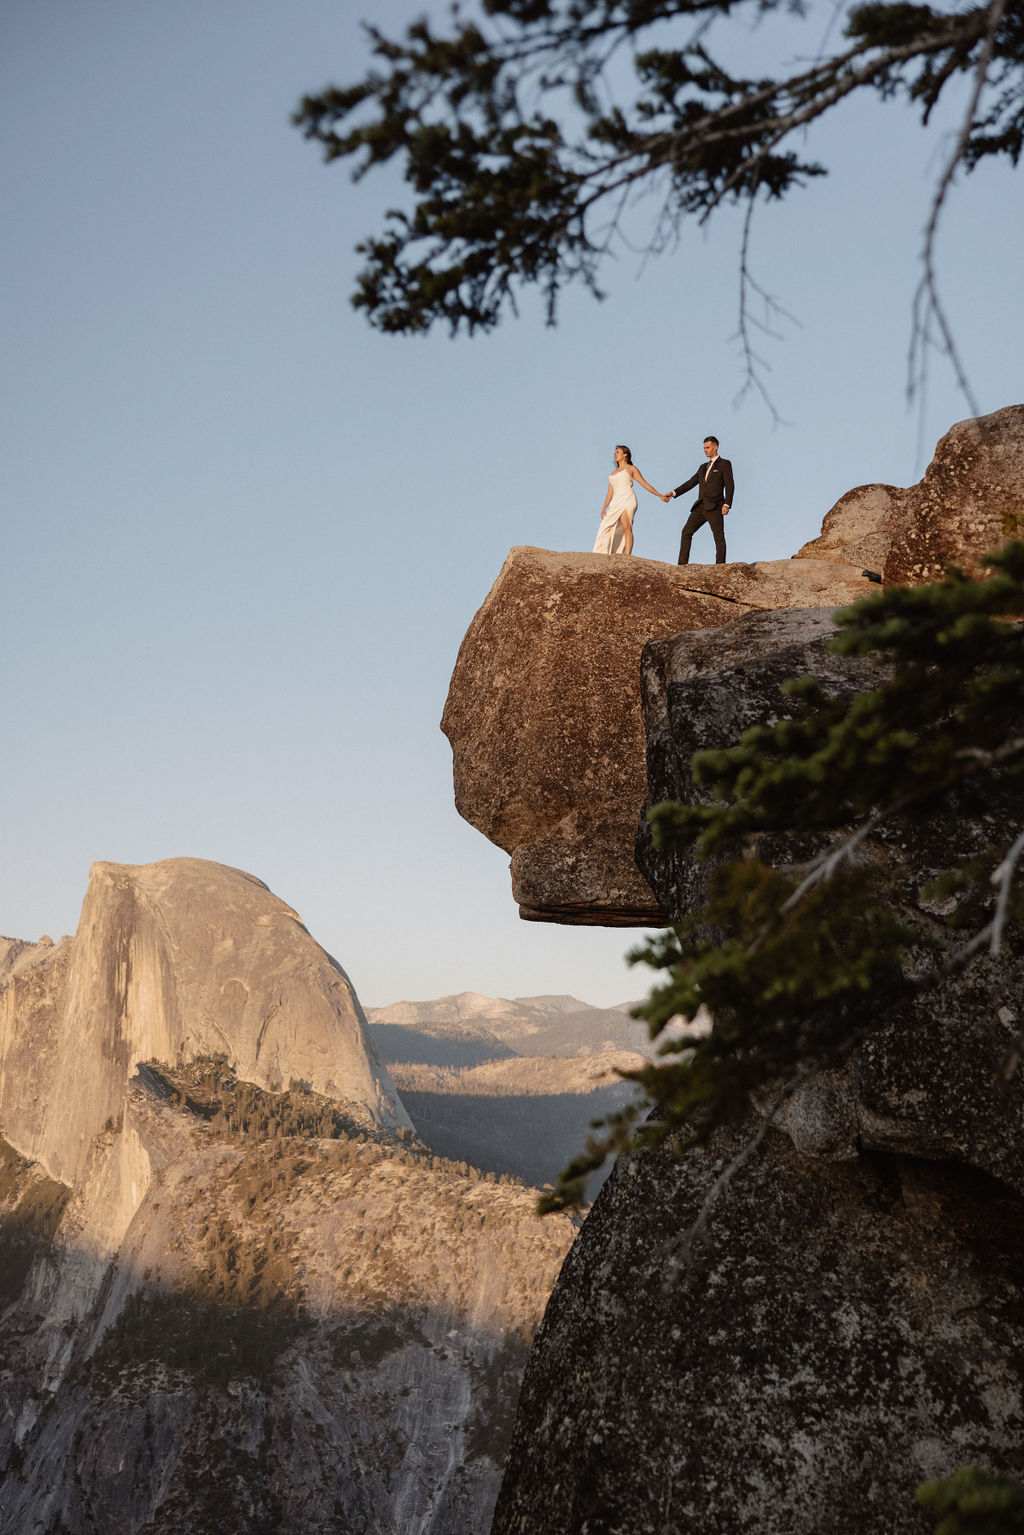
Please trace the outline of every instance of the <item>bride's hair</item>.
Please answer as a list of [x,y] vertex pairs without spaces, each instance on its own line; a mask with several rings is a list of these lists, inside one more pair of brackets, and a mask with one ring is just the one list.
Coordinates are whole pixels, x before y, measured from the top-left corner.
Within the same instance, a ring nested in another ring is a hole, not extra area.
[[632,459],[630,450],[625,444],[616,444],[616,450],[621,449],[625,455],[626,463],[632,465]]

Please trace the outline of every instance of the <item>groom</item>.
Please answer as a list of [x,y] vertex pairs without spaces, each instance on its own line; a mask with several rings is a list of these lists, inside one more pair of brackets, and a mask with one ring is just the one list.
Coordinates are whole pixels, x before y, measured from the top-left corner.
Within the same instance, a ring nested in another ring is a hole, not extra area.
[[699,484],[699,495],[682,530],[678,561],[679,565],[689,564],[692,535],[706,523],[710,524],[715,543],[716,564],[726,563],[726,546],[724,532],[724,516],[729,513],[733,498],[734,482],[731,462],[718,456],[718,438],[708,435],[703,445],[707,461],[693,476],[675,489],[665,500],[669,500]]

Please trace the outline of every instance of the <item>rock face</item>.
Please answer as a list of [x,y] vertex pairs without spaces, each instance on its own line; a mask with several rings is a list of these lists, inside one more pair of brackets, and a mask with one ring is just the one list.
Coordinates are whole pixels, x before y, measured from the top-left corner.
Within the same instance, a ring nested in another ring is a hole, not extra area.
[[868,662],[833,657],[827,646],[834,631],[835,608],[819,607],[750,615],[715,629],[653,642],[643,650],[640,686],[646,733],[646,773],[650,792],[636,831],[636,854],[639,867],[674,919],[695,908],[703,899],[707,869],[679,851],[653,849],[646,813],[649,804],[667,800],[697,802],[707,798],[691,778],[690,761],[696,750],[732,747],[746,729],[789,712],[780,685],[790,677],[813,672],[827,694],[847,697],[862,688],[876,685],[878,675]]
[[820,537],[802,547],[796,558],[863,560],[868,567],[884,575],[885,584],[917,584],[941,578],[948,564],[958,565],[976,578],[982,574],[981,555],[1024,531],[1024,404],[956,424],[938,443],[934,458],[921,482],[906,489],[874,484],[850,492],[826,515]]
[[574,1229],[571,1222],[537,1223],[533,1191],[443,1160],[418,1143],[389,1077],[366,1037],[362,1010],[341,968],[317,946],[292,911],[250,875],[193,859],[140,868],[96,865],[75,939],[0,944],[0,996],[3,1134],[0,1150],[0,1535],[61,1530],[70,1535],[234,1535],[320,1535],[335,1528],[364,1535],[458,1535],[489,1525],[526,1351]]
[[1024,1358],[1022,1200],[995,1181],[967,1169],[881,1155],[841,1164],[807,1160],[774,1132],[736,1174],[713,1212],[706,1241],[683,1262],[680,1243],[719,1174],[747,1142],[734,1131],[678,1161],[667,1154],[641,1154],[617,1164],[564,1266],[528,1368],[492,1535],[678,1535],[698,1529],[725,1535],[921,1535],[934,1526],[913,1503],[914,1484],[968,1462],[1024,1473]]
[[[857,1147],[964,1162],[1003,1180],[1024,1194],[1024,1079],[997,1086],[1000,1065],[1024,1020],[1024,959],[1010,944],[998,960],[986,958],[903,1012],[859,1051],[847,1069],[806,1090],[790,1105],[790,1129],[798,1147],[816,1155],[855,1155]],[[642,660],[651,799],[698,803],[708,793],[693,782],[689,765],[695,749],[731,745],[743,730],[781,715],[787,706],[780,690],[785,677],[812,672],[826,693],[841,699],[877,683],[878,674],[866,660],[834,656],[828,649],[833,617],[827,609],[750,616],[711,633],[682,636],[649,645]],[[897,857],[906,866],[904,918],[924,938],[941,946],[963,941],[936,922],[921,887],[956,857],[981,855],[995,832],[1009,836],[1024,826],[1024,808],[1015,796],[977,798],[965,788],[951,815],[925,825],[895,818],[863,846],[877,858]],[[666,909],[679,918],[703,901],[705,873],[686,853],[653,848],[644,816],[638,829],[638,861]],[[762,857],[777,864],[809,857],[808,845],[776,837],[762,846]]]
[[793,558],[810,558],[823,560],[862,561],[867,569],[883,576],[892,540],[892,528],[898,517],[900,490],[880,483],[855,488],[845,494],[825,516],[820,535],[803,546]]
[[0,1439],[0,1531],[8,1535],[59,1528],[71,1535],[234,1535],[243,1531],[313,1535],[337,1529],[368,1535],[457,1535],[488,1527],[528,1344],[571,1235],[568,1222],[550,1231],[535,1220],[533,1192],[460,1170],[418,1148],[371,1135],[326,1139],[290,1134],[283,1119],[272,1138],[228,1132],[159,1098],[143,1073],[128,1096],[125,1125],[154,1174],[119,1248],[91,1286],[82,1282],[80,1216],[103,1192],[90,1178],[71,1194],[0,1146],[0,1254],[4,1283]]
[[[621,1163],[600,1196],[561,1274],[526,1378],[514,1442],[494,1525],[495,1535],[652,1535],[701,1528],[734,1535],[909,1535],[928,1526],[912,1499],[915,1483],[971,1462],[1024,1473],[1024,1243],[1024,1079],[1001,1080],[1001,1067],[1024,1022],[1024,954],[1013,942],[894,1013],[842,1068],[806,1080],[766,1134],[753,1122],[679,1158],[644,1153]],[[851,696],[868,682],[863,663],[829,654],[830,613],[811,611],[750,615],[713,631],[652,643],[642,660],[651,798],[696,802],[704,792],[688,773],[694,748],[729,744],[741,730],[783,712],[779,683],[794,672],[813,672],[832,696]],[[991,788],[983,801],[964,791],[952,814],[922,826],[893,819],[864,849],[899,861],[904,920],[941,949],[963,940],[938,923],[921,887],[942,865],[1024,827],[1024,804]],[[702,901],[704,876],[683,857],[656,852],[641,833],[640,863],[665,909],[679,917]],[[776,837],[758,850],[776,865],[802,861],[815,850],[806,841]],[[703,1211],[709,1216],[706,1237],[686,1252],[683,1239]]]
[[845,605],[874,591],[863,572],[883,575],[886,584],[917,584],[938,578],[951,561],[977,576],[982,555],[1024,528],[1024,404],[954,426],[941,441],[922,482],[906,490],[875,483],[851,491],[825,516],[821,534],[792,559],[745,565],[675,567],[644,560],[514,549],[462,642],[442,722],[453,748],[456,805],[462,815],[511,856],[513,894],[525,919],[608,925],[649,925],[664,921],[664,913],[636,868],[632,850],[635,813],[644,798],[643,735],[638,708],[637,669],[643,644],[680,632],[710,629],[750,612]]
[[636,867],[632,852],[637,815],[646,791],[638,682],[640,652],[649,639],[715,626],[748,611],[785,607],[848,603],[872,590],[859,569],[830,561],[788,561],[679,568],[651,561],[514,548],[462,643],[441,724],[453,748],[456,803],[459,813],[510,854],[514,896],[525,918],[608,925],[658,924],[665,916]]

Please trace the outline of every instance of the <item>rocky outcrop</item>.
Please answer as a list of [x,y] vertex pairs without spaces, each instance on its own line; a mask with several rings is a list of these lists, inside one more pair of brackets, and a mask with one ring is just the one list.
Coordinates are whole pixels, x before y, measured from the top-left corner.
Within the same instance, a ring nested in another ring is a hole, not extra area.
[[360,1107],[372,1124],[409,1128],[409,1121],[367,1035],[362,1010],[344,970],[311,938],[294,912],[251,875],[207,861],[183,858],[142,866],[94,864],[76,938],[23,953],[0,989],[0,1116],[8,1142],[55,1177],[75,1184],[103,1126],[118,1121],[137,1061],[154,1058],[171,1062],[205,1054],[224,1055],[245,1079],[271,1089],[285,1088],[293,1077],[328,1095]]
[[819,536],[803,546],[793,558],[800,559],[811,558],[819,560],[863,561],[864,566],[879,575],[883,575],[892,540],[901,493],[895,486],[873,484],[855,488],[847,493],[826,513]]
[[942,578],[946,568],[954,564],[976,578],[982,574],[981,555],[1024,531],[1024,405],[1018,405],[957,423],[939,442],[923,480],[906,490],[884,485],[866,485],[850,492],[826,515],[820,536],[801,548],[796,558],[859,560],[884,575],[885,583],[913,585]]
[[[973,1462],[1024,1473],[1024,1315],[1019,1304],[1024,1278],[1024,1078],[1001,1070],[1024,1022],[1024,955],[1010,938],[1001,951],[892,1011],[842,1068],[806,1078],[770,1128],[753,1120],[680,1157],[639,1153],[617,1166],[563,1269],[526,1377],[514,1442],[494,1525],[495,1535],[627,1535],[704,1528],[734,1535],[909,1535],[925,1528],[912,1496],[916,1482]],[[810,671],[832,697],[852,696],[878,675],[827,650],[832,615],[815,610],[749,615],[708,633],[679,636],[647,646],[642,664],[651,798],[698,803],[707,792],[689,773],[694,749],[731,744],[742,730],[782,714],[784,677]],[[920,824],[894,818],[861,845],[865,855],[898,860],[903,921],[939,954],[964,938],[938,923],[924,884],[938,869],[1024,827],[1024,805],[990,785],[982,802],[965,789],[950,814]],[[703,872],[684,856],[655,850],[641,830],[639,861],[665,909],[679,917],[697,908],[704,894]],[[761,838],[758,852],[776,866],[802,862],[816,850],[806,834]]]
[[982,555],[1024,528],[1024,409],[1023,404],[955,425],[940,442],[922,482],[906,490],[877,483],[849,491],[825,517],[821,534],[790,560],[682,568],[642,560],[514,548],[462,643],[442,721],[453,750],[456,805],[462,815],[510,855],[513,895],[525,919],[608,925],[650,925],[664,921],[664,913],[633,861],[634,814],[644,798],[643,736],[638,707],[637,668],[643,644],[676,633],[710,629],[750,612],[845,605],[872,592],[869,574],[890,584],[916,584],[940,577],[949,562],[980,575]]
[[74,940],[0,943],[0,1058],[3,1124],[0,1180],[0,1535],[59,1529],[70,1535],[233,1535],[233,1531],[453,1535],[488,1527],[527,1347],[574,1229],[568,1220],[538,1226],[534,1191],[441,1159],[420,1143],[366,1032],[363,1011],[344,973],[259,879],[218,865],[184,858],[141,868],[97,864]]
[[524,918],[610,925],[658,924],[665,916],[636,867],[632,851],[637,815],[646,791],[638,680],[640,652],[650,639],[714,626],[753,610],[850,602],[872,590],[859,568],[831,562],[789,561],[678,568],[651,561],[514,548],[461,645],[442,721],[453,750],[456,806],[464,817],[511,855],[513,893]]

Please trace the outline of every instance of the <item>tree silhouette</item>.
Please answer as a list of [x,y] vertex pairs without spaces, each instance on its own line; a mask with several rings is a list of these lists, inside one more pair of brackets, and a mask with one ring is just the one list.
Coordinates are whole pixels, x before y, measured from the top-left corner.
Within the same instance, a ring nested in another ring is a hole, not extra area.
[[[305,97],[293,119],[306,136],[322,144],[326,160],[350,159],[356,179],[391,160],[400,163],[412,205],[387,213],[384,230],[357,247],[367,259],[352,300],[382,332],[422,333],[437,322],[471,333],[495,326],[527,285],[540,286],[551,322],[564,284],[580,280],[597,293],[601,261],[616,246],[623,210],[640,188],[657,192],[648,246],[661,250],[687,216],[704,221],[726,201],[747,204],[741,255],[740,329],[750,383],[760,385],[752,339],[751,299],[760,293],[748,267],[750,216],[758,199],[779,199],[825,168],[804,153],[808,130],[851,96],[908,97],[925,121],[959,76],[972,82],[960,133],[938,181],[926,231],[911,368],[921,371],[926,347],[933,340],[947,351],[970,398],[938,297],[933,256],[938,216],[955,172],[995,155],[1018,161],[1024,136],[1024,8],[1019,0],[994,0],[979,6],[878,3],[837,6],[834,19],[845,23],[839,45],[792,70],[740,77],[729,63],[737,29],[789,20],[804,7],[789,0],[480,0],[472,15],[457,6],[440,30],[423,18],[397,40],[367,26],[375,64],[360,82]],[[620,103],[624,74],[631,100]]]

